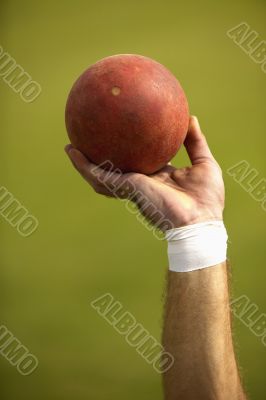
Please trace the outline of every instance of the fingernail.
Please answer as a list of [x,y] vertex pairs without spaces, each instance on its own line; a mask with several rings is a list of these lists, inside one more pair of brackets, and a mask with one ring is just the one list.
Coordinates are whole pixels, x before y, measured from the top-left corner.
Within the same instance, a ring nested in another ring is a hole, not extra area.
[[68,153],[72,146],[71,144],[67,144],[64,148],[64,150],[68,155]]
[[199,128],[200,128],[200,124],[198,119],[197,116],[193,116],[193,117],[195,120],[195,121]]

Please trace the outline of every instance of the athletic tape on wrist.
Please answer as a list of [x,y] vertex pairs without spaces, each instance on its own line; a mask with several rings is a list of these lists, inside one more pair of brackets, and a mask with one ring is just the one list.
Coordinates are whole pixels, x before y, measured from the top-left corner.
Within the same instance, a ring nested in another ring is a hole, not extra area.
[[216,265],[226,260],[227,246],[227,233],[223,221],[208,221],[205,222],[194,224],[166,231],[165,238],[168,242],[168,248],[169,270],[177,272],[186,272],[209,267]]

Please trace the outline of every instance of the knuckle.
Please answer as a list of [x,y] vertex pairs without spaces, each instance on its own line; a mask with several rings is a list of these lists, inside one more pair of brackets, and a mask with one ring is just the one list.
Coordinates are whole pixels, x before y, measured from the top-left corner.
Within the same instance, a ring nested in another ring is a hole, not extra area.
[[96,193],[102,195],[107,195],[108,193],[108,192],[105,187],[101,184],[97,182],[93,184],[93,188]]
[[86,178],[87,172],[86,167],[84,165],[80,166],[79,168],[77,168],[81,175],[85,178]]
[[102,190],[103,191],[101,186],[97,183],[94,183],[93,187],[94,191],[98,194],[102,194]]

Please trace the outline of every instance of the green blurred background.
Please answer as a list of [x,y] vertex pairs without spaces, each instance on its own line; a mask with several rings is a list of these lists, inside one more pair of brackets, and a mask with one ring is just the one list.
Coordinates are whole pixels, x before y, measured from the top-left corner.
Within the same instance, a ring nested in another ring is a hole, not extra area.
[[[224,170],[244,159],[259,171],[261,178],[266,177],[265,154],[265,74],[225,33],[244,20],[266,40],[265,13],[266,1],[150,1],[50,1],[46,2],[2,0],[0,8],[0,44],[42,87],[42,94],[31,104],[26,103],[0,79],[1,113],[1,185],[6,186],[39,221],[39,227],[31,237],[23,238],[1,216],[0,220],[1,238],[1,324],[5,324],[14,334],[39,360],[39,367],[32,375],[24,377],[1,356],[1,400],[28,399],[99,399],[162,400],[161,378],[89,305],[90,301],[109,291],[153,335],[159,339],[161,333],[164,283],[167,264],[166,244],[158,241],[125,208],[123,203],[100,197],[77,175],[63,152],[63,146],[68,142],[64,124],[64,109],[67,95],[75,79],[89,65],[106,56],[118,53],[137,53],[151,57],[165,65],[178,77],[188,96],[191,112],[198,116],[213,152]],[[225,219],[230,237],[229,253],[232,267],[234,296],[245,294],[258,305],[261,313],[266,312],[265,285],[265,212],[225,171],[224,175],[227,191]],[[236,342],[246,387],[251,399],[265,399],[266,347],[240,322],[236,322]],[[188,161],[183,149],[174,160],[175,166],[185,166]]]

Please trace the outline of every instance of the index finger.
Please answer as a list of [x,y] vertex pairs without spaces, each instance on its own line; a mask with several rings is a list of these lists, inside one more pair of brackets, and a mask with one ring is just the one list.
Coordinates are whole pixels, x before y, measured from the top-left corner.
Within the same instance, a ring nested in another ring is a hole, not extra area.
[[[104,194],[108,195],[111,189],[117,185],[121,179],[122,173],[119,169],[112,170],[112,162],[107,162],[100,165],[99,166],[95,164],[90,162],[85,156],[85,155],[71,145],[70,144],[65,147],[65,150],[71,161],[74,166],[86,181],[98,192],[100,191]],[[108,187],[106,186],[108,182]]]

